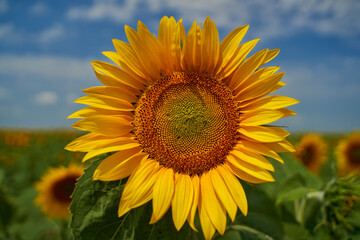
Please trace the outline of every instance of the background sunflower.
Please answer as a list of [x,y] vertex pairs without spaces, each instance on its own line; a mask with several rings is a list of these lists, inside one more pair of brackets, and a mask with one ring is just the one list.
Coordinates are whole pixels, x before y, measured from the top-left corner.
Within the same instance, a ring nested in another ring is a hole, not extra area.
[[41,209],[44,214],[51,218],[58,219],[68,219],[71,215],[69,208],[71,201],[70,197],[74,190],[77,179],[82,175],[83,171],[83,167],[79,165],[75,164],[70,164],[68,167],[60,166],[56,168],[49,168],[40,181],[36,183],[36,188],[38,192],[35,202]]
[[295,146],[296,152],[294,153],[297,160],[303,164],[311,171],[314,173],[319,173],[321,167],[327,159],[328,148],[326,143],[320,134],[310,133],[312,134],[307,134],[302,137],[300,142]]
[[355,131],[350,134],[347,138],[341,140],[338,144],[335,151],[336,153],[339,173],[342,175],[353,174],[360,174],[360,132]]

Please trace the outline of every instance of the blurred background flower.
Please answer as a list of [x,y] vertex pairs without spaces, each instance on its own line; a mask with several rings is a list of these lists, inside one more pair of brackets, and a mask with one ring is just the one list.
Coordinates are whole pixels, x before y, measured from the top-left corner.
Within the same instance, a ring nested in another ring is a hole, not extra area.
[[42,176],[41,181],[36,183],[36,188],[38,192],[35,202],[41,209],[43,213],[47,216],[51,218],[60,219],[68,219],[71,215],[69,208],[71,201],[70,197],[75,187],[76,182],[78,178],[82,175],[83,171],[83,167],[79,165],[74,164],[70,164],[68,167],[60,166],[56,168],[49,168],[46,173]]
[[355,174],[359,175],[360,173],[360,132],[352,132],[349,136],[341,140],[336,148],[336,155],[338,162],[338,167],[339,173],[340,175]]
[[320,134],[309,133],[305,135],[301,138],[301,142],[295,146],[296,150],[295,155],[296,159],[307,167],[310,171],[314,173],[318,173],[322,165],[327,159],[327,145],[324,140]]

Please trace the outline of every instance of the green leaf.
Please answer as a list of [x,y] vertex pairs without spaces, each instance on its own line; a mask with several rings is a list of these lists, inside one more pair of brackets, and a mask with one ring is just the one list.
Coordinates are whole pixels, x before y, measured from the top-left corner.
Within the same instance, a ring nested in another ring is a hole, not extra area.
[[279,194],[279,196],[277,200],[276,204],[280,204],[284,202],[292,202],[296,200],[298,200],[304,197],[310,190],[307,188],[303,187],[299,187],[294,189],[293,189],[287,192],[288,193]]
[[74,238],[79,239],[93,240],[98,239],[125,240],[147,240],[167,239],[171,240],[182,239],[187,239],[191,232],[190,228],[186,223],[180,231],[175,230],[170,211],[167,212],[157,223],[150,225],[149,223],[152,212],[152,206],[151,202],[130,211],[119,219],[117,214],[121,195],[125,184],[119,181],[109,182],[93,181],[92,176],[96,168],[106,156],[103,156],[97,160],[93,161],[91,165],[79,179],[72,196],[72,202],[69,208],[73,214],[70,225]]
[[89,168],[85,170],[85,173],[79,178],[73,193],[72,196],[72,202],[70,206],[70,210],[73,215],[71,219],[70,226],[75,239],[100,239],[104,237],[103,233],[106,233],[107,240],[112,238],[111,233],[115,233],[118,227],[124,219],[124,217],[118,219],[117,211],[122,189],[122,185],[118,189],[119,181],[108,182],[94,181],[91,179],[96,168],[106,156],[102,156],[97,160],[93,161]]

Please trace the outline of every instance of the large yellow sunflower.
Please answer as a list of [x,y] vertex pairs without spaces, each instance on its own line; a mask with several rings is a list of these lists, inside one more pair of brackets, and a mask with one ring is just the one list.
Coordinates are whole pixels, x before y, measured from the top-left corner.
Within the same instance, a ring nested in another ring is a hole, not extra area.
[[354,133],[350,134],[348,138],[346,139],[341,140],[336,148],[336,154],[337,158],[338,168],[340,175],[353,174],[360,174],[360,132],[352,132]]
[[285,130],[267,124],[296,113],[284,108],[299,102],[291,98],[277,95],[265,96],[286,84],[280,80],[285,73],[276,73],[280,67],[260,67],[275,57],[280,51],[264,49],[245,59],[259,39],[253,40],[239,45],[248,28],[244,26],[235,29],[220,43],[217,29],[214,22],[207,18],[202,28],[195,21],[186,35],[181,20],[176,22],[174,18],[163,17],[160,23],[158,37],[154,35],[139,21],[136,31],[128,26],[124,26],[129,43],[118,40],[113,40],[116,51],[103,53],[119,66],[97,61],[92,62],[97,78],[106,86],[89,88],[84,90],[87,95],[75,101],[89,106],[71,115],[70,118],[84,118],[73,124],[74,128],[90,132],[67,145],[67,150],[89,152],[85,155],[84,161],[105,152],[117,152],[103,160],[93,175],[94,180],[109,181],[121,179],[130,176],[123,191],[117,215],[121,216],[130,210],[152,200],[153,212],[150,223],[155,223],[171,208],[175,227],[179,230],[186,220],[195,231],[194,216],[198,210],[203,233],[206,239],[210,239],[217,230],[220,234],[224,233],[226,226],[226,211],[233,222],[239,207],[243,215],[247,214],[248,207],[245,193],[238,178],[253,183],[275,181],[269,171],[274,171],[273,165],[263,156],[271,157],[282,162],[277,152],[293,151],[292,145],[284,139],[290,134]]
[[36,183],[36,187],[38,194],[35,199],[35,203],[40,206],[41,209],[44,214],[51,218],[60,219],[66,219],[71,216],[69,208],[71,201],[70,197],[75,187],[76,180],[83,174],[83,169],[80,165],[72,164],[67,167],[62,166],[55,168],[51,168],[45,173],[40,181]]
[[310,171],[314,173],[318,173],[322,164],[326,161],[327,157],[327,145],[321,136],[321,135],[315,133],[311,133],[303,136],[300,142],[296,145],[295,149],[296,149],[295,155],[296,159],[307,167]]

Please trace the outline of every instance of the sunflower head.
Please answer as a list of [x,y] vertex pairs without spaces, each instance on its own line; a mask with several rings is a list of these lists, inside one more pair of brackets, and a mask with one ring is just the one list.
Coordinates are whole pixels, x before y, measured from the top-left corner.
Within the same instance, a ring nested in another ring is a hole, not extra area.
[[68,219],[71,215],[69,209],[68,209],[71,202],[71,198],[70,197],[74,189],[78,178],[82,175],[83,171],[83,167],[78,165],[72,164],[67,167],[62,166],[55,168],[51,168],[45,173],[40,181],[36,183],[36,187],[38,194],[35,200],[35,203],[40,206],[43,213],[47,216],[51,218],[60,219]]
[[301,141],[297,144],[295,148],[296,150],[295,155],[296,159],[307,167],[310,171],[314,173],[318,173],[322,164],[326,161],[327,157],[327,145],[323,138],[318,134],[310,133],[312,134],[307,134],[302,137]]
[[336,148],[335,153],[336,153],[339,173],[340,175],[355,174],[360,174],[360,132],[352,132],[348,137],[348,138],[341,140]]
[[278,49],[264,49],[249,57],[247,56],[259,40],[252,40],[239,45],[249,26],[243,26],[234,30],[220,43],[217,29],[214,22],[208,17],[201,28],[195,20],[187,34],[180,19],[177,23],[174,18],[163,17],[160,22],[158,37],[151,33],[142,22],[138,22],[137,31],[127,26],[125,30],[129,43],[118,40],[113,40],[116,52],[104,52],[116,65],[98,61],[92,63],[97,77],[105,86],[95,87],[83,90],[87,95],[75,101],[89,106],[71,115],[70,118],[82,118],[72,127],[89,132],[66,146],[67,150],[87,152],[84,161],[100,154],[110,152],[116,152],[102,161],[93,175],[94,180],[110,181],[117,180],[130,176],[122,193],[118,213],[120,217],[130,210],[144,204],[152,199],[153,209],[151,223],[155,223],[171,208],[175,227],[179,230],[186,220],[195,231],[194,215],[198,211],[203,232],[206,239],[210,239],[216,230],[223,234],[226,227],[226,212],[234,221],[238,207],[245,216],[247,212],[247,199],[238,178],[253,183],[275,181],[269,171],[275,171],[267,156],[283,162],[277,152],[293,151],[293,146],[284,139],[289,133],[281,128],[269,126],[270,122],[296,114],[285,108],[298,102],[293,98],[269,94],[285,85],[281,80],[284,73],[277,73],[279,67],[262,67],[279,53]]

